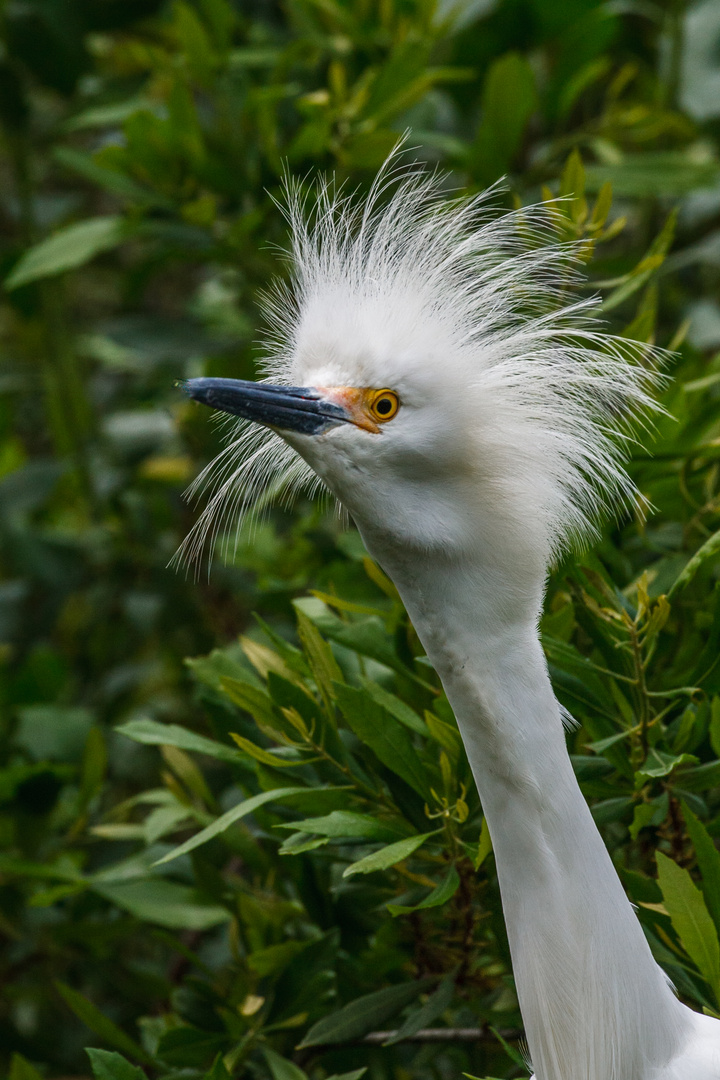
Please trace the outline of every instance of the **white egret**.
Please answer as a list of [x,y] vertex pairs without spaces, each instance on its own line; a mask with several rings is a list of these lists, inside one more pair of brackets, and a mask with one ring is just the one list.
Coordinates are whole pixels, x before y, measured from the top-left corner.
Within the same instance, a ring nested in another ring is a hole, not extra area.
[[242,419],[232,442],[207,473],[212,497],[185,549],[193,557],[227,519],[252,505],[259,492],[321,482],[351,514],[370,553],[396,584],[458,719],[492,838],[519,999],[536,1080],[720,1080],[720,1021],[693,1012],[678,1001],[652,954],[575,779],[565,744],[562,711],[553,693],[537,630],[548,568],[567,545],[592,535],[599,514],[638,497],[622,466],[631,421],[648,406],[654,379],[649,348],[607,335],[592,318],[593,301],[568,298],[577,252],[555,242],[552,211],[537,206],[498,216],[489,211],[486,198],[445,201],[440,179],[415,172],[394,175],[392,158],[363,205],[322,185],[310,214],[298,191],[289,190],[293,277],[269,302],[272,334],[263,383],[201,377],[186,384],[190,397]]

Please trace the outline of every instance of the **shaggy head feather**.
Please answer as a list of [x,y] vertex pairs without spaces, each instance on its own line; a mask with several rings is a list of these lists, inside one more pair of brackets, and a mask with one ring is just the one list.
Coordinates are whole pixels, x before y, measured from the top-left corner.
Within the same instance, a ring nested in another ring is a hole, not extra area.
[[[472,479],[462,495],[488,517],[489,507],[507,531],[532,533],[534,560],[546,567],[567,546],[592,536],[602,514],[639,501],[623,466],[632,423],[654,406],[649,393],[658,382],[656,349],[606,334],[595,319],[597,299],[578,299],[580,245],[558,243],[558,210],[543,204],[502,214],[490,206],[496,187],[474,198],[448,200],[440,175],[402,168],[392,155],[364,201],[337,191],[332,182],[321,182],[311,202],[289,181],[285,211],[292,235],[290,282],[277,284],[265,300],[269,326],[262,372],[270,383],[299,386],[391,387],[410,408],[430,404],[425,431],[427,457],[437,458],[439,443],[452,429],[456,444],[452,456]],[[313,492],[326,483],[362,524],[363,505],[305,439],[287,441],[278,434],[245,421],[232,420],[228,446],[197,479],[190,492],[208,491],[209,502],[179,554],[191,562],[245,515],[261,513],[273,496],[289,500],[302,488]],[[384,450],[400,459],[405,450],[384,441]],[[435,540],[430,535],[419,542],[430,548]]]

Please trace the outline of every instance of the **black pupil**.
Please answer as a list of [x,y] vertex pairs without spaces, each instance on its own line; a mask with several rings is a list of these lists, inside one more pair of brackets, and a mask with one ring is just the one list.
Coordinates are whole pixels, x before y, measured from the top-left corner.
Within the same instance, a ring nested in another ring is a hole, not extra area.
[[382,415],[386,415],[392,411],[392,401],[388,398],[381,398],[376,404],[376,411]]

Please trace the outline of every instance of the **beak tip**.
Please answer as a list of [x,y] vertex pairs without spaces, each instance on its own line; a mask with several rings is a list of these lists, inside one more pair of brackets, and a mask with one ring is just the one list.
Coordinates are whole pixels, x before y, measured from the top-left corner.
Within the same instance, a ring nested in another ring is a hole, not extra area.
[[193,400],[202,403],[207,403],[207,380],[204,378],[179,379],[175,383],[176,388]]

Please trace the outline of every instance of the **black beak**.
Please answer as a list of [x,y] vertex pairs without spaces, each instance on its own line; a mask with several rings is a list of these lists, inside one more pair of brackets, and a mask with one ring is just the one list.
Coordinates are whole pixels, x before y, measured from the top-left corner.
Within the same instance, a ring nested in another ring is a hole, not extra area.
[[181,386],[191,398],[212,408],[275,428],[311,435],[316,435],[339,423],[349,421],[350,417],[342,407],[325,399],[313,388],[279,386],[234,379],[203,377],[185,381]]

